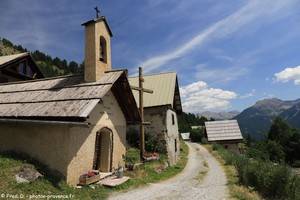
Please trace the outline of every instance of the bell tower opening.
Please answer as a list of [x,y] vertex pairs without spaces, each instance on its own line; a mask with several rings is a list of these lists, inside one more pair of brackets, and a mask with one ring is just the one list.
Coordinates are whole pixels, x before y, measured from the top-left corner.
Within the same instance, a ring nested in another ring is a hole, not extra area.
[[100,36],[100,48],[99,46],[100,50],[99,48],[100,56],[99,54],[100,59],[99,60],[105,63],[107,63],[107,44],[105,38],[102,36]]

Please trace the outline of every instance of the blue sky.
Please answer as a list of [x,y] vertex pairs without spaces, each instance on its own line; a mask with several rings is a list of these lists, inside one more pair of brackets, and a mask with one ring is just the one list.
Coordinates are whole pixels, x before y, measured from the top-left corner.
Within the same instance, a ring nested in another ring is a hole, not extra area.
[[283,99],[293,99],[300,98],[300,30],[300,5],[298,0],[233,0],[229,1],[207,0],[190,0],[186,1],[172,0],[104,0],[100,1],[92,0],[53,0],[49,1],[33,0],[0,0],[0,37],[4,37],[31,50],[41,50],[53,56],[81,62],[83,58],[84,33],[81,23],[94,17],[94,6],[98,5],[108,20],[114,35],[112,42],[112,55],[114,68],[128,68],[130,74],[135,74],[138,66],[143,66],[147,73],[156,73],[170,71],[176,71],[179,78],[184,109],[190,112],[230,110],[241,110],[253,104],[258,100],[265,98],[275,97]]

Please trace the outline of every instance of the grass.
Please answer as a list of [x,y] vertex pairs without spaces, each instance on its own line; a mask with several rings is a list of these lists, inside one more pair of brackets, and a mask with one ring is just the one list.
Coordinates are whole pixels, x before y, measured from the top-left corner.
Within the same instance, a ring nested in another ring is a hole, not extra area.
[[252,189],[253,188],[248,188],[239,184],[238,179],[237,171],[235,169],[233,165],[227,165],[223,159],[219,154],[217,151],[213,150],[212,146],[210,145],[204,145],[209,152],[217,159],[223,168],[227,178],[228,182],[227,184],[228,184],[230,195],[232,199],[245,200],[260,200],[262,199],[259,194]]
[[[17,184],[15,180],[15,175],[24,164],[28,165],[32,165],[32,162],[28,160],[21,160],[13,156],[4,155],[0,155],[0,195],[5,195],[3,199],[9,199],[9,195],[23,195],[24,199],[28,199],[32,196],[29,195],[49,195],[49,199],[54,199],[58,195],[67,195],[73,199],[88,199],[105,199],[108,195],[108,189],[103,187],[99,185],[96,186],[96,190],[89,187],[85,187],[81,189],[77,189],[69,186],[64,182],[66,181],[59,180],[47,174],[47,172],[43,173],[43,170],[38,170],[44,174],[44,178],[42,178],[36,181],[31,183],[27,183]],[[51,198],[50,195],[56,195]],[[34,165],[35,167],[38,165]]]
[[[174,176],[182,171],[186,165],[188,157],[188,147],[183,141],[179,144],[181,145],[180,150],[180,157],[176,165],[170,166],[158,173],[157,170],[158,169],[164,168],[167,158],[165,155],[161,155],[161,159],[159,161],[147,162],[143,165],[142,165],[137,169],[133,171],[129,171],[124,174],[132,178],[129,181],[124,184],[117,187],[116,186],[116,190],[126,190],[140,186],[150,183],[153,183],[165,180],[170,178]],[[132,148],[128,150],[127,155],[131,155],[130,156],[131,159],[138,160],[139,153],[138,149],[134,149]]]
[[[187,145],[185,143],[181,143],[181,152],[180,159],[176,165],[167,168],[160,173],[156,173],[155,169],[162,166],[166,160],[166,156],[162,156],[161,161],[151,162],[147,163],[139,168],[140,169],[130,172],[125,173],[132,178],[124,184],[112,189],[104,187],[100,185],[94,185],[94,189],[88,186],[77,189],[67,185],[65,181],[48,173],[48,169],[39,163],[34,162],[31,160],[18,157],[14,155],[0,154],[0,199],[11,199],[13,196],[8,195],[24,195],[24,199],[29,199],[33,195],[46,195],[46,197],[36,198],[34,199],[57,199],[57,195],[66,195],[76,200],[85,199],[85,200],[94,199],[106,199],[111,192],[125,190],[137,187],[148,183],[152,183],[167,179],[181,172],[185,166],[187,161],[188,149]],[[17,184],[15,180],[15,175],[25,163],[33,166],[44,175],[44,177],[31,183]],[[132,156],[135,157],[139,155],[137,149],[131,149],[127,152]],[[3,193],[6,197],[2,198]],[[20,196],[16,198],[17,200]],[[48,194],[48,198],[46,198]]]

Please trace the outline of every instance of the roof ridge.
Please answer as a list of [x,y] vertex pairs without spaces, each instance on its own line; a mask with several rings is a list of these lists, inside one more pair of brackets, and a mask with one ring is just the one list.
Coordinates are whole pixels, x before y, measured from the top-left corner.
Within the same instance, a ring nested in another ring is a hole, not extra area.
[[30,53],[28,52],[21,52],[23,53],[19,53],[7,55],[0,56],[1,57],[5,57],[14,56],[18,56],[25,55],[23,56],[27,55],[30,55]]
[[71,75],[67,75],[52,77],[45,78],[39,79],[37,79],[22,81],[9,82],[5,83],[0,83],[0,86],[8,85],[21,84],[25,83],[38,82],[52,80],[71,77],[83,76],[83,74],[73,74]]
[[[170,72],[162,72],[155,74],[143,74],[144,78],[146,76],[157,76],[165,74],[171,74],[175,73],[176,75],[178,74],[174,71]],[[138,76],[139,75],[135,76],[131,76],[128,78],[137,78]]]

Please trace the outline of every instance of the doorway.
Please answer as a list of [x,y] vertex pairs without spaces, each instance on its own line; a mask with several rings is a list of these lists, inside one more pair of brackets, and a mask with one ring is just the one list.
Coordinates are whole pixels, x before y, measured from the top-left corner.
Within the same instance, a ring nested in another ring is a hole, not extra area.
[[102,172],[110,172],[112,169],[113,148],[113,134],[111,130],[107,128],[104,128],[97,132],[96,136],[95,147],[94,160],[93,165],[93,169],[98,170]]

